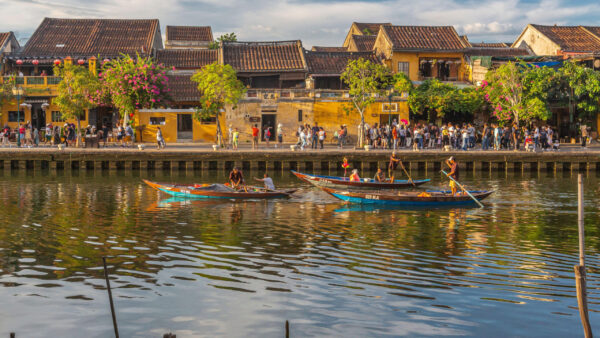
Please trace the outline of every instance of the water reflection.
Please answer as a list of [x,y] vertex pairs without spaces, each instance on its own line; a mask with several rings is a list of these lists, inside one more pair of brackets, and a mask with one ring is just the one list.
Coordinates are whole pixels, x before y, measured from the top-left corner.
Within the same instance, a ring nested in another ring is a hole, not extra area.
[[[290,200],[258,201],[211,201],[172,199],[141,184],[140,176],[124,172],[113,175],[66,172],[60,175],[35,172],[33,176],[5,174],[0,183],[2,188],[0,222],[0,297],[6,305],[0,308],[0,336],[13,331],[25,336],[54,335],[76,332],[93,336],[110,336],[111,328],[100,257],[109,256],[119,323],[124,336],[156,336],[172,330],[182,336],[270,336],[282,334],[286,318],[298,334],[323,336],[436,335],[526,335],[567,336],[580,326],[576,305],[572,268],[577,257],[575,177],[541,173],[464,175],[465,184],[498,191],[486,201],[486,209],[387,209],[345,205],[281,173],[272,175],[280,186],[300,186],[300,192]],[[589,267],[588,282],[591,320],[600,319],[598,270],[599,228],[595,214],[599,200],[596,175],[587,176],[586,225]],[[162,181],[205,182],[224,179],[224,175],[188,174],[161,177],[159,172],[149,176]],[[437,179],[430,186],[437,189],[444,185]]]

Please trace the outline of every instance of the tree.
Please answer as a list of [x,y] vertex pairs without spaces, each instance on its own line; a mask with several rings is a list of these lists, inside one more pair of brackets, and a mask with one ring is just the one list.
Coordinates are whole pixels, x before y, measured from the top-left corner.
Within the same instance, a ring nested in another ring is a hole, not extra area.
[[58,107],[65,119],[76,119],[76,145],[79,147],[81,143],[81,125],[80,120],[85,115],[85,111],[95,106],[94,102],[91,98],[91,94],[97,90],[98,86],[97,77],[86,68],[81,66],[70,64],[64,64],[54,67],[54,73],[61,77],[61,81],[58,85],[57,90],[57,96],[53,98],[52,102]]
[[563,66],[559,69],[559,73],[566,87],[565,92],[569,99],[569,108],[572,113],[582,118],[588,118],[596,116],[600,110],[600,72],[584,66],[574,61],[563,62]]
[[518,126],[523,122],[527,123],[535,119],[547,120],[551,114],[548,108],[548,93],[553,84],[552,77],[555,72],[547,67],[532,66],[521,62],[519,63],[509,62],[490,72],[486,76],[486,80],[482,82],[481,88],[485,94],[485,99],[490,103],[493,110],[492,115],[496,117],[501,123],[514,123]]
[[364,144],[364,124],[365,126],[364,115],[365,111],[376,99],[375,94],[383,94],[385,89],[386,79],[389,73],[389,69],[381,64],[377,64],[362,58],[351,60],[347,65],[344,71],[341,75],[341,80],[345,82],[349,88],[349,95],[351,99],[350,103],[343,108],[347,114],[357,112],[360,116],[361,121],[359,126],[358,145],[361,148]]
[[485,102],[480,91],[467,87],[462,89],[450,84],[444,83],[436,79],[430,79],[425,81],[419,86],[413,89],[410,93],[408,100],[409,107],[413,114],[420,115],[425,119],[429,121],[433,121],[438,118],[442,118],[450,114],[461,114],[472,115],[477,111],[481,109]]
[[219,120],[220,114],[228,104],[233,106],[232,110],[236,108],[237,104],[246,92],[246,89],[241,81],[237,78],[237,74],[233,67],[227,64],[223,65],[215,62],[197,71],[190,79],[198,84],[198,89],[201,93],[200,106],[194,113],[194,118],[198,121],[209,118],[215,118],[217,129],[217,143],[223,147],[223,142],[222,133]]
[[228,33],[224,34],[217,38],[217,40],[210,43],[209,45],[209,49],[219,49],[221,41],[222,42],[237,42],[237,37],[236,35],[233,31],[232,33]]
[[14,88],[16,84],[16,80],[14,76],[10,76],[12,77],[4,77],[4,79],[0,79],[3,82],[0,82],[0,115],[1,117],[2,106],[10,101],[14,98],[13,91]]
[[[152,108],[169,100],[168,78],[166,75],[167,69],[161,64],[157,65],[149,58],[144,58],[139,56],[135,59],[127,55],[123,55],[122,58],[104,64],[102,70],[99,74],[101,89],[96,93],[95,98],[98,104],[110,104],[117,108],[124,119],[125,125],[129,124],[129,119],[132,118],[136,109]],[[107,98],[109,102],[105,101]]]

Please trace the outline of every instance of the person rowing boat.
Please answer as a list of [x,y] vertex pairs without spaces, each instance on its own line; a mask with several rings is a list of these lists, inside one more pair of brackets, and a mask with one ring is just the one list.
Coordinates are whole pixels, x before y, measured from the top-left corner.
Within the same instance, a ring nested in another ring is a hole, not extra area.
[[390,182],[392,182],[394,181],[395,171],[398,164],[399,162],[400,164],[400,160],[397,156],[396,158],[396,153],[397,152],[393,151],[391,157],[390,155],[390,159],[388,167],[388,177],[390,178]]
[[446,164],[450,167],[450,171],[447,175],[455,180],[450,180],[449,184],[451,191],[452,195],[455,196],[457,195],[457,187],[456,182],[459,178],[459,168],[458,163],[454,158],[452,155],[446,162]]
[[244,178],[242,172],[236,167],[234,167],[232,171],[231,171],[229,175],[229,179],[231,186],[233,189],[237,189],[241,188],[244,184]]
[[267,173],[265,173],[263,179],[260,179],[255,177],[254,179],[257,181],[263,182],[266,190],[272,190],[272,191],[276,190],[272,178],[269,177]]

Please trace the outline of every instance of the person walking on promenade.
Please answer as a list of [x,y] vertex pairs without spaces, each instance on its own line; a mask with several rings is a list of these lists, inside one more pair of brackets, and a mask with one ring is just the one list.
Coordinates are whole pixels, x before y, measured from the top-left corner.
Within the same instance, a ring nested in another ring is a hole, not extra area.
[[165,143],[161,128],[159,127],[157,127],[156,137],[157,141],[157,149],[163,149],[166,147],[166,143]]
[[455,196],[457,195],[457,187],[456,182],[459,178],[459,168],[458,163],[454,158],[452,155],[446,162],[450,169],[450,171],[447,175],[452,178],[454,179],[454,180],[450,179],[449,186],[451,190],[452,195]]
[[127,125],[126,129],[125,127],[126,139],[126,146],[133,146],[135,140],[134,139],[134,132],[132,127],[130,126],[132,125]]
[[238,128],[235,128],[232,134],[232,146],[233,150],[238,150],[239,138],[239,133]]
[[233,137],[233,131],[232,124],[229,124],[228,131],[228,147],[230,148],[232,147]]
[[584,124],[580,126],[581,132],[581,144],[582,148],[586,148],[587,138],[588,140],[589,133],[587,125]]
[[278,144],[280,148],[283,148],[283,136],[284,138],[283,126],[280,122],[277,126],[276,134],[277,136],[277,141],[279,143],[274,146],[277,148]]
[[9,148],[12,147],[9,140],[11,132],[11,131],[10,127],[6,124],[3,129],[2,132],[2,146],[8,146]]
[[342,126],[340,126],[340,128],[338,132],[338,148],[342,149],[345,141],[344,127]]
[[269,144],[271,136],[271,127],[267,125],[268,126],[264,126],[264,134],[263,136],[266,144],[266,148],[269,148]]
[[318,137],[320,148],[321,149],[325,148],[324,147],[324,141],[326,137],[326,133],[324,129],[321,127],[319,128]]
[[307,145],[307,136],[304,128],[300,132],[299,136],[301,145],[301,150],[305,150],[305,148]]
[[254,150],[258,149],[258,140],[259,130],[257,126],[257,124],[254,124],[251,131],[252,139],[252,149]]
[[484,123],[484,125],[482,133],[482,150],[488,150],[488,144],[489,138],[490,128],[487,123]]
[[469,134],[468,130],[464,124],[462,130],[461,128],[462,140],[462,149],[463,151],[467,151],[468,149],[469,138]]
[[312,139],[311,149],[316,149],[318,148],[319,140],[319,131],[320,129],[317,122],[315,122],[314,126],[313,126],[311,131]]

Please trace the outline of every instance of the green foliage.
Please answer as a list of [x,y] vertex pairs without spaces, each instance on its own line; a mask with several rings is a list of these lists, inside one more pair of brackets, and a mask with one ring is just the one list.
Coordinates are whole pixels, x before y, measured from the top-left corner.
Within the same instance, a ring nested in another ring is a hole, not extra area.
[[61,81],[58,85],[57,90],[57,96],[52,99],[53,104],[57,106],[65,119],[75,119],[77,122],[77,143],[80,144],[80,120],[84,115],[86,110],[96,106],[91,97],[93,93],[97,90],[99,84],[96,76],[90,72],[87,68],[81,66],[70,64],[62,64],[59,66],[54,67],[54,74],[61,77]]
[[442,82],[436,79],[430,79],[423,82],[422,84],[410,91],[408,102],[409,107],[412,113],[421,116],[429,121],[433,121],[437,118],[442,118],[452,113],[460,113],[472,116],[475,112],[481,109],[484,104],[483,95],[481,91],[469,87],[461,89],[453,85]]
[[198,84],[198,89],[202,95],[200,101],[200,106],[194,114],[194,119],[200,121],[212,117],[216,117],[217,123],[217,134],[218,142],[222,143],[222,137],[219,120],[220,112],[224,109],[227,104],[232,105],[234,110],[239,101],[245,93],[246,89],[241,81],[237,78],[237,74],[234,68],[227,64],[223,65],[216,62],[201,68],[190,79]]
[[[377,64],[362,58],[351,60],[347,65],[345,70],[341,75],[341,80],[345,82],[349,88],[349,94],[351,102],[343,107],[347,114],[353,113],[359,113],[361,120],[361,126],[364,126],[364,112],[376,99],[375,94],[383,95],[384,93],[389,75],[389,69],[381,64]],[[359,146],[362,146],[364,141],[362,135],[359,135]],[[362,133],[363,128],[360,128],[360,133]]]
[[126,123],[133,114],[135,109],[148,108],[152,108],[157,105],[160,105],[169,100],[169,96],[168,79],[166,75],[167,70],[164,66],[155,64],[150,58],[144,58],[139,56],[135,59],[127,55],[122,55],[122,57],[105,64],[99,74],[101,89],[94,95],[98,104],[108,104],[104,101],[108,98],[110,104],[117,108],[124,118]]
[[0,79],[0,92],[0,117],[1,115],[1,110],[2,106],[12,100],[14,96],[13,93],[13,88],[14,88],[16,84],[16,80],[14,76],[10,76],[12,77],[5,77],[4,79]]
[[530,122],[534,119],[547,120],[551,115],[548,105],[548,96],[551,89],[558,81],[555,71],[547,67],[531,66],[523,62],[517,63],[509,62],[490,72],[486,75],[486,79],[482,84],[481,88],[485,94],[485,98],[490,104],[493,110],[492,114],[502,123],[514,123],[518,125]]
[[558,76],[562,77],[563,82],[566,86],[565,91],[568,96],[575,102],[575,106],[580,117],[585,118],[595,117],[600,110],[600,72],[594,70],[590,68],[585,67],[578,63],[573,61],[568,61],[559,69]]
[[368,35],[372,35],[373,33],[367,28],[366,28],[362,30],[363,34]]
[[408,76],[404,73],[397,73],[392,76],[390,86],[393,87],[393,91],[397,93],[410,93],[414,88],[414,86],[412,82]]
[[219,49],[221,41],[222,42],[237,42],[237,38],[236,34],[233,32],[231,33],[223,34],[214,41],[209,44],[209,49]]

